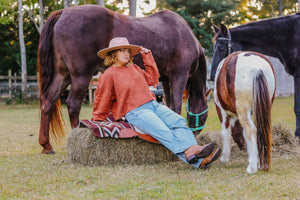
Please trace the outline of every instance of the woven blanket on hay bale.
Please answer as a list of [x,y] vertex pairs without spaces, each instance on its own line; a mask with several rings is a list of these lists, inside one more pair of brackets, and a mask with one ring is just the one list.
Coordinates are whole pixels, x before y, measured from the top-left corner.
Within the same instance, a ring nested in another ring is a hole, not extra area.
[[102,122],[87,120],[81,120],[79,128],[73,129],[69,135],[67,141],[68,159],[72,162],[90,166],[101,165],[132,164],[152,164],[164,162],[168,162],[177,160],[177,157],[170,151],[149,135],[143,133],[135,127],[128,123],[112,121],[109,118],[108,121]]

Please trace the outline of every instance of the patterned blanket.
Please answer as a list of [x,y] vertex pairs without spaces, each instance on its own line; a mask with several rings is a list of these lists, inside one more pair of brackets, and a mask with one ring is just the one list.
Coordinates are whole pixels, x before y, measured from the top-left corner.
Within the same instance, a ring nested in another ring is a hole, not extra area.
[[160,143],[156,139],[149,135],[144,133],[140,130],[132,125],[126,122],[122,121],[115,121],[110,117],[106,119],[108,120],[102,121],[81,120],[80,123],[79,127],[86,127],[91,129],[94,135],[100,138],[108,137],[115,138],[125,138],[138,137],[147,141],[155,143]]

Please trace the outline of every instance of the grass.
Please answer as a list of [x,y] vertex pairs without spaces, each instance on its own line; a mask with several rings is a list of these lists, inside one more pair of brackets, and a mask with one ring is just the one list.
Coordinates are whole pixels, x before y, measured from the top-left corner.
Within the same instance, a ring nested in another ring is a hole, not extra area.
[[[248,175],[246,171],[247,163],[247,157],[237,160],[233,155],[228,163],[222,163],[218,161],[208,170],[196,170],[181,162],[174,162],[161,164],[132,166],[127,165],[90,167],[76,165],[65,162],[66,150],[64,146],[55,146],[56,155],[41,155],[42,148],[38,145],[39,121],[39,111],[37,105],[27,106],[22,105],[10,106],[0,106],[0,199],[274,199],[300,199],[300,159],[289,156],[276,157],[272,159],[272,168],[269,173],[259,172],[253,175]],[[281,123],[288,128],[295,130],[295,117],[293,111],[293,97],[276,98],[272,110],[272,117],[273,123]],[[204,132],[211,131],[221,131],[214,104],[210,100],[209,105],[209,115]],[[91,119],[92,108],[85,105],[82,109],[80,119]],[[63,106],[63,112],[67,121],[67,109]],[[67,131],[70,132],[69,123],[67,122]]]

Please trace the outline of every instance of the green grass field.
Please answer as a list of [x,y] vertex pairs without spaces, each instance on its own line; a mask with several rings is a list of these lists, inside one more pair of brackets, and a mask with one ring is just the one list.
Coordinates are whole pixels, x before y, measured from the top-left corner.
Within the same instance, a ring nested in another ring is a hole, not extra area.
[[[231,160],[226,164],[216,161],[209,170],[196,170],[181,162],[174,162],[161,164],[134,166],[129,165],[89,167],[71,164],[66,161],[66,149],[64,145],[54,146],[57,154],[53,155],[44,155],[40,153],[42,149],[38,143],[39,123],[39,111],[38,106],[13,105],[7,106],[1,105],[0,111],[0,199],[105,199],[273,199],[300,199],[300,158],[292,156],[273,157],[271,171],[268,173],[260,171],[253,175],[248,175],[246,171],[247,164],[247,156],[243,159],[237,159],[232,155]],[[293,110],[293,97],[276,98],[272,110],[272,118],[273,124],[280,123],[291,130],[295,129],[295,118]],[[209,103],[209,115],[204,132],[213,131],[220,131],[220,125],[212,99]],[[84,105],[80,115],[80,119],[91,119],[92,108]],[[66,107],[62,107],[67,124],[67,132],[70,132]]]

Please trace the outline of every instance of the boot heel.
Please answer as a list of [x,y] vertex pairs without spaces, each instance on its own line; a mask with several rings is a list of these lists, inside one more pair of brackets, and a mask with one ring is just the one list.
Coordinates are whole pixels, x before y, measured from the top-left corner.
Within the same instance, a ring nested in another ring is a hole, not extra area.
[[193,156],[190,156],[186,159],[189,164],[193,164],[197,162],[198,160],[198,159],[195,155],[191,155]]

